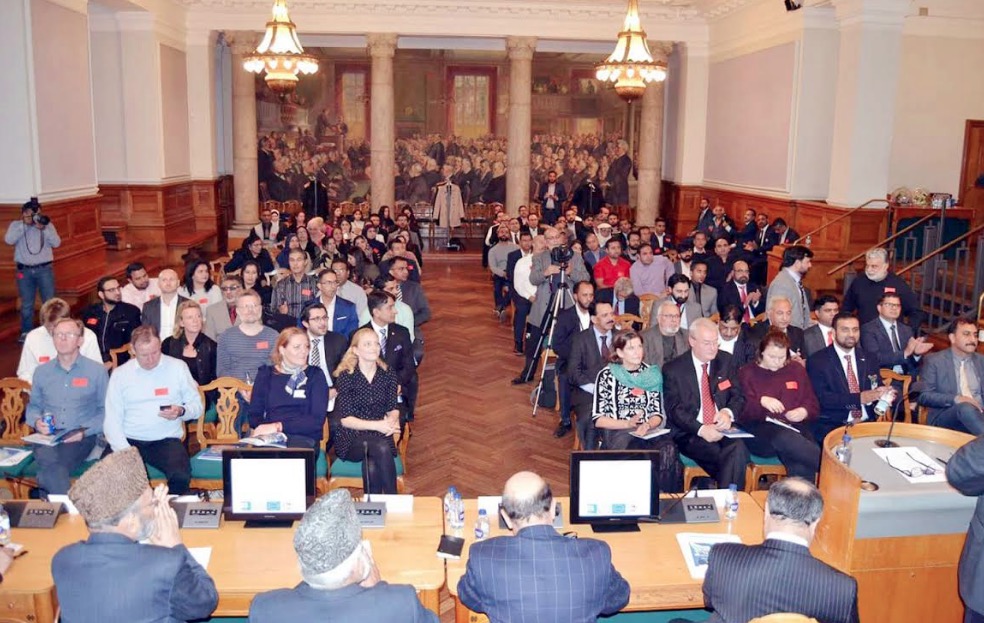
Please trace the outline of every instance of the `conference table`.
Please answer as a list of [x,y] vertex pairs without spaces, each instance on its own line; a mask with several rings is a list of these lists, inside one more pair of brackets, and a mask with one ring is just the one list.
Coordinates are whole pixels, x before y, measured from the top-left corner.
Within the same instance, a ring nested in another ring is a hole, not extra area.
[[[757,544],[763,541],[763,509],[749,494],[742,492],[739,496],[739,516],[731,522],[723,518],[716,523],[662,525],[649,523],[640,524],[640,532],[594,533],[589,525],[570,525],[569,520],[569,498],[556,498],[562,505],[563,526],[559,532],[574,532],[581,538],[594,538],[607,542],[611,548],[613,565],[629,583],[631,588],[630,601],[623,611],[703,609],[702,581],[691,576],[676,537],[677,533],[724,533],[737,534],[745,544]],[[474,541],[473,527],[478,515],[478,500],[465,500],[465,528],[462,535],[466,541],[461,558],[447,561],[447,587],[456,600],[456,623],[480,622],[484,617],[471,612],[457,600],[457,585],[466,568],[469,548]],[[500,527],[496,518],[492,517],[491,537],[510,533]]]
[[[211,548],[207,569],[219,592],[219,604],[213,616],[246,616],[254,595],[271,590],[296,586],[301,579],[293,544],[294,528],[245,528],[243,522],[224,521],[219,529],[185,529],[181,531],[183,542],[189,548]],[[443,531],[443,501],[433,497],[416,497],[412,513],[388,513],[384,529],[363,529],[363,538],[369,541],[382,578],[391,583],[413,585],[424,606],[439,614],[439,592],[445,581],[444,561],[436,556],[435,552]],[[51,573],[51,560],[63,546],[88,538],[88,532],[83,519],[77,515],[62,515],[53,530],[12,529],[12,541],[24,545],[29,552],[16,560],[0,586],[0,621],[22,621],[34,623],[53,623],[57,610],[57,601]]]

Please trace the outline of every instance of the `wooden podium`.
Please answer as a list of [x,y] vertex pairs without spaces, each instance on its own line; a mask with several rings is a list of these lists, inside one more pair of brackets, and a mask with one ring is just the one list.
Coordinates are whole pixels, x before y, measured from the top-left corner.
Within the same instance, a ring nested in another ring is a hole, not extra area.
[[[878,463],[878,491],[862,490],[863,480],[872,474],[871,443],[888,435],[889,422],[860,423],[850,430],[855,444],[851,468],[838,461],[832,450],[842,439],[844,428],[835,429],[824,440],[819,486],[825,501],[825,509],[811,549],[815,556],[858,580],[860,619],[866,623],[952,623],[962,622],[964,609],[957,589],[957,566],[966,535],[967,523],[960,529],[955,529],[966,511],[968,520],[976,499],[966,498],[944,483],[919,491],[923,484],[910,484],[883,462]],[[929,455],[945,460],[959,447],[972,440],[973,436],[946,429],[913,424],[896,423],[892,437],[899,445],[932,444],[936,451]],[[898,504],[899,512],[873,519],[864,513],[875,502],[883,507]],[[867,465],[859,465],[858,451],[868,453]],[[938,517],[940,523],[922,521],[928,513]],[[919,517],[908,509],[911,504],[921,505]],[[902,536],[876,536],[880,529]],[[936,499],[940,502],[939,511],[933,510]],[[860,474],[853,470],[866,471],[870,474]]]

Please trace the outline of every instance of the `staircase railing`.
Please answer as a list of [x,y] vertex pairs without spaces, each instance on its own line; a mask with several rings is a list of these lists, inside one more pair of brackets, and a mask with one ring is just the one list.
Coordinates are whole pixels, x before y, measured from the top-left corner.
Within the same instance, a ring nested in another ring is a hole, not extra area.
[[883,247],[895,241],[930,219],[939,216],[935,213],[931,213],[926,215],[894,234],[838,265],[827,272],[828,275],[832,275],[849,266],[859,259],[863,257],[870,251],[874,249]]
[[858,211],[872,204],[877,203],[889,204],[890,203],[887,199],[879,198],[871,199],[856,207],[851,209],[846,212],[799,237],[793,244],[800,244],[805,243],[806,239],[822,231],[828,227],[844,219]]

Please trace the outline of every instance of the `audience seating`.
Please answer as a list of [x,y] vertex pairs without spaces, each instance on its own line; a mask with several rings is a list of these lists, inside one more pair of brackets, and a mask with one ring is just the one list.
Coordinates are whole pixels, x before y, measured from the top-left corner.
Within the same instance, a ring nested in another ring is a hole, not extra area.
[[655,294],[643,294],[638,297],[640,301],[640,315],[642,319],[644,329],[650,326],[652,310],[654,304],[658,298]]
[[[336,457],[330,464],[330,469],[328,475],[328,490],[343,488],[363,489],[362,467],[362,462],[345,461]],[[397,475],[397,491],[402,494],[405,490],[406,459],[408,446],[411,435],[411,424],[406,422],[396,443],[398,456],[394,458]],[[326,421],[324,440],[325,448],[329,444],[330,427]]]
[[217,422],[209,422],[205,411],[196,422],[195,433],[200,451],[191,458],[192,487],[213,490],[222,489],[221,461],[201,459],[199,455],[211,446],[223,444],[237,444],[243,429],[237,430],[235,424],[240,414],[239,391],[249,391],[249,385],[232,377],[221,377],[206,385],[198,387],[203,404],[207,404],[206,393],[214,391],[218,394],[216,402]]
[[684,480],[683,485],[684,491],[689,491],[694,479],[701,477],[709,479],[710,475],[694,461],[685,455],[681,453],[679,457],[684,466]]
[[[488,220],[488,209],[486,204],[478,202],[470,204],[465,207],[465,218],[461,221],[465,227],[468,237],[480,237],[485,233],[484,230]],[[477,229],[479,235],[475,235]]]
[[[880,369],[881,379],[885,385],[900,383],[902,387],[901,395],[896,398],[903,401],[902,410],[903,408],[904,421],[913,421],[913,416],[910,402],[908,398],[912,377],[911,375],[899,374],[890,369]],[[890,421],[898,406],[897,403],[893,403],[892,408],[882,416],[878,417],[878,421]]]
[[[134,357],[135,354],[130,343],[127,344],[109,351],[110,361],[105,364],[110,371],[114,370],[120,365],[118,360],[120,354],[127,353],[130,357]],[[168,336],[162,336],[162,340]]]
[[342,211],[342,216],[346,216],[345,217],[353,215],[356,207],[356,203],[349,201],[344,201],[339,204]]
[[412,207],[414,217],[421,230],[422,244],[426,241],[430,244],[430,248],[434,249],[434,242],[436,234],[437,224],[434,212],[434,207],[431,203],[425,202],[417,202]]
[[[12,377],[0,380],[0,417],[2,417],[2,433],[0,433],[0,446],[26,446],[21,438],[33,431],[24,423],[24,416],[30,390],[31,384],[18,378]],[[4,476],[0,486],[9,490],[14,497],[26,497],[27,492],[21,479],[29,465],[33,463],[34,458],[30,457],[11,467],[0,467],[0,475]]]
[[746,468],[746,491],[751,492],[758,489],[760,478],[764,476],[774,475],[781,479],[787,475],[787,470],[778,457],[763,457],[752,453],[750,457],[750,462]]
[[615,316],[616,327],[623,329],[629,329],[633,328],[632,325],[636,324],[645,328],[643,319],[639,316],[634,314],[623,314]]

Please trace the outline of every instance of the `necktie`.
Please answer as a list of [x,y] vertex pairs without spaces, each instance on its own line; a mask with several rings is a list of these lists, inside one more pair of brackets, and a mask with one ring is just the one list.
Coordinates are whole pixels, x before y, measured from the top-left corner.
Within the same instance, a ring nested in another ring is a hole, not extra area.
[[707,425],[713,425],[716,413],[716,408],[711,391],[708,371],[709,363],[702,363],[701,386],[701,402],[702,424]]
[[741,303],[744,310],[743,319],[745,322],[749,322],[751,317],[747,302],[748,297],[745,285],[738,285]]
[[833,329],[832,329],[827,332],[827,346],[831,346],[833,343]]
[[609,347],[607,343],[608,336],[602,335],[600,337],[601,343],[600,350],[602,359],[605,363],[609,360],[610,356],[610,351]]
[[398,286],[396,298],[397,298],[397,301],[401,301],[402,303],[403,299],[402,286]]
[[233,307],[229,307],[229,310],[230,320],[233,325],[235,325],[237,316],[236,313],[236,309],[234,305]]
[[379,330],[380,340],[381,353],[384,357],[386,353],[387,332],[385,328]]
[[313,366],[320,367],[321,365],[321,357],[320,353],[319,346],[321,342],[321,338],[314,338],[311,342],[310,364]]
[[[860,393],[860,386],[854,370],[851,355],[843,355],[846,362],[846,373],[850,393]],[[850,413],[850,420],[853,421],[860,420],[862,415],[860,410],[852,410]]]
[[968,373],[966,367],[966,361],[960,361],[959,380],[959,386],[961,395],[971,397],[972,395],[969,383]]
[[894,352],[898,352],[902,350],[901,348],[897,331],[897,325],[893,323],[890,330],[893,350]]
[[804,327],[808,326],[810,317],[809,308],[806,292],[801,280],[798,283],[800,297],[802,325]]

